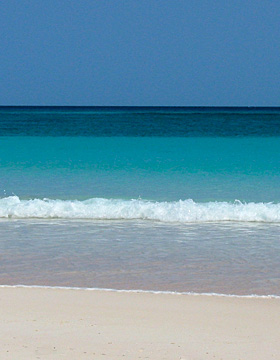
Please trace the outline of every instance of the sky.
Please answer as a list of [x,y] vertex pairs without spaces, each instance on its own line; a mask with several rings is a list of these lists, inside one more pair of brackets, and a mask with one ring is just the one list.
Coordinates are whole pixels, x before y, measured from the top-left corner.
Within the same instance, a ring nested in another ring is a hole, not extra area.
[[168,106],[280,106],[280,2],[264,0],[180,0],[11,0],[0,0],[0,105],[31,105]]

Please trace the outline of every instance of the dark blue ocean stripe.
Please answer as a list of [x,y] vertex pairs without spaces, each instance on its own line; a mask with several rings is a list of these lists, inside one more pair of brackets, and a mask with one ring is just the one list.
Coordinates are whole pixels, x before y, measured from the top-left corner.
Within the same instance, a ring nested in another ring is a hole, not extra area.
[[124,136],[147,137],[153,136],[164,137],[213,137],[280,136],[280,108],[237,108],[223,107],[219,108],[187,107],[0,107],[0,136],[90,136],[103,137]]

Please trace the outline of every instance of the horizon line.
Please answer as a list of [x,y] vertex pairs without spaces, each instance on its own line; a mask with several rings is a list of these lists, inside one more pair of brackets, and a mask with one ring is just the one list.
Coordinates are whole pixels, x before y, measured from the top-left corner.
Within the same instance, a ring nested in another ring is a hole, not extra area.
[[59,108],[63,107],[74,108],[238,108],[247,109],[280,108],[280,105],[267,106],[259,105],[248,106],[240,105],[203,105],[0,105],[0,108],[17,107],[25,107],[32,108],[30,107],[39,108],[46,108],[50,107],[55,108],[55,107]]

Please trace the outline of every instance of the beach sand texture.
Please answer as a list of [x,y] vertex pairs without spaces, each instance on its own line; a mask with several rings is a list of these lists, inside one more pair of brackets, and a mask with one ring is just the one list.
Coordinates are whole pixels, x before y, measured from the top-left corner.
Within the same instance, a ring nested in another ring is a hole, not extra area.
[[280,299],[223,297],[219,296],[157,294],[147,293],[127,293],[121,292],[76,290],[41,288],[24,288],[2,287],[0,291],[0,359],[7,359],[76,359],[203,359],[243,359],[280,359]]

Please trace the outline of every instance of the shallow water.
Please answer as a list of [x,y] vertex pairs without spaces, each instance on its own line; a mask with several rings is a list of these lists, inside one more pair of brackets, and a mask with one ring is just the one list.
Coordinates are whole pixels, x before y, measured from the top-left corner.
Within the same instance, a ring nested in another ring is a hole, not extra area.
[[126,289],[161,290],[188,292],[210,292],[245,295],[252,294],[266,295],[271,294],[280,295],[280,271],[279,267],[280,257],[280,225],[238,223],[170,224],[141,221],[81,221],[45,220],[1,220],[0,237],[1,264],[0,269],[0,284],[11,284],[90,287]]

